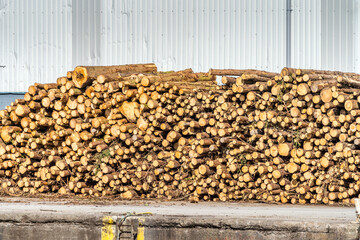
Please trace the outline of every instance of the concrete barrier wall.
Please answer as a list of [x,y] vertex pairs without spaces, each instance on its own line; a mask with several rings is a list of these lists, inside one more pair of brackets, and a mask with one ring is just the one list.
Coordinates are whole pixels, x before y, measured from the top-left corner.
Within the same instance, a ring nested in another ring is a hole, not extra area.
[[11,239],[47,240],[72,239],[93,239],[112,240],[116,239],[161,240],[183,240],[194,239],[198,240],[243,239],[252,239],[257,240],[264,239],[285,240],[306,239],[359,239],[359,223],[356,216],[354,207],[335,206],[281,205],[246,203],[216,203],[202,202],[195,204],[180,202],[128,201],[82,201],[78,199],[45,201],[38,199],[16,199],[0,197],[0,240]]
[[[215,239],[272,239],[276,240],[287,239],[359,239],[359,224],[356,222],[344,223],[337,223],[301,222],[288,220],[268,221],[268,219],[245,219],[201,216],[186,217],[182,216],[130,216],[121,223],[122,216],[113,216],[114,222],[103,224],[103,218],[96,216],[88,217],[81,219],[81,217],[58,216],[55,214],[44,213],[36,215],[27,215],[8,217],[0,216],[0,239],[18,239],[41,240],[50,239],[55,240],[82,239],[96,239],[113,240],[118,239],[163,240],[198,239],[196,240]],[[108,224],[112,225],[112,233],[106,232],[104,226]]]

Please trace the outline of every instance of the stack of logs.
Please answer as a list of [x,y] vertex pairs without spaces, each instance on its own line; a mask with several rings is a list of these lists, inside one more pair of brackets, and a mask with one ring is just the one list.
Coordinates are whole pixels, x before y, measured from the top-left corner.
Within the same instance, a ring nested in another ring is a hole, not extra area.
[[[357,166],[360,162],[360,76],[352,73],[284,68],[279,74],[256,70],[220,70],[212,69],[207,73],[195,73],[190,69],[177,72],[158,72],[154,64],[136,64],[132,65],[97,67],[78,67],[53,83],[30,86],[23,99],[19,99],[0,112],[0,178],[1,188],[4,193],[14,195],[47,193],[76,194],[95,196],[118,196],[123,199],[151,199],[155,198],[222,201],[243,200],[290,203],[320,203],[331,204],[337,202],[352,204],[360,193],[360,172]],[[217,85],[215,76],[221,76],[222,85]]]

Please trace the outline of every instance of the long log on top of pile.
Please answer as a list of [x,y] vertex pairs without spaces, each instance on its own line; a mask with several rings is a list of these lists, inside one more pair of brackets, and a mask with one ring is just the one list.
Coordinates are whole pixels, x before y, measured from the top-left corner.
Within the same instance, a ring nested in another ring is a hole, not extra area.
[[79,66],[75,68],[71,75],[74,83],[77,88],[81,88],[90,85],[93,81],[97,79],[98,75],[102,74],[106,74],[110,75],[114,77],[121,77],[125,74],[142,73],[156,73],[157,69],[156,65],[152,63],[147,64],[130,64],[126,65],[106,66]]
[[272,78],[279,74],[276,73],[263,71],[259,70],[249,69],[240,70],[242,69],[210,69],[209,72],[210,75],[218,75],[227,76],[225,75],[232,76],[242,76],[243,74],[247,74],[256,75],[261,77]]
[[[247,200],[288,203],[316,203],[331,204],[336,203],[353,204],[360,193],[360,172],[358,168],[360,161],[360,103],[359,74],[330,71],[284,68],[280,75],[256,70],[231,70],[213,69],[206,73],[194,73],[191,69],[175,72],[158,72],[154,70],[135,70],[119,66],[114,72],[88,67],[92,72],[82,86],[75,83],[74,71],[58,79],[56,84],[33,84],[25,95],[0,112],[0,180],[2,192],[12,195],[49,193],[89,195],[94,196],[117,196],[123,199],[150,199],[154,198],[222,201]],[[215,79],[216,74],[222,76],[223,86],[217,86]]]

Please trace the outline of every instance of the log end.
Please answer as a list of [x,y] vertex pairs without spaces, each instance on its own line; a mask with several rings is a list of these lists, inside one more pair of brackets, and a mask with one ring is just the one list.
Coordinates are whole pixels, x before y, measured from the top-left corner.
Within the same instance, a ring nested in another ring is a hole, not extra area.
[[281,71],[281,76],[283,77],[288,75],[289,73],[289,69],[286,67],[284,67]]
[[126,117],[129,122],[136,122],[137,118],[136,113],[135,115],[136,110],[139,110],[139,104],[135,102],[129,102],[125,101],[119,109],[122,114]]
[[86,82],[88,78],[88,76],[87,69],[83,67],[79,66],[77,67],[76,67],[72,73],[72,79],[74,83],[74,85],[78,88],[82,88]]

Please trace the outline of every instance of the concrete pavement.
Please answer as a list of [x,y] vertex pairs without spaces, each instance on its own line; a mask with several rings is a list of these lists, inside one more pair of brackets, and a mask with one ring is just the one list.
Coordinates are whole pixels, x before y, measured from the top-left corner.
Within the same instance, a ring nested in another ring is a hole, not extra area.
[[46,201],[38,199],[6,199],[0,199],[0,239],[23,239],[24,234],[31,239],[48,239],[49,234],[53,234],[52,239],[101,239],[102,216],[123,216],[129,213],[151,213],[151,215],[130,216],[128,221],[141,218],[141,225],[145,228],[144,239],[290,239],[358,239],[359,225],[357,221],[354,207],[329,206],[277,205],[254,203],[223,203],[203,202],[197,203],[171,202],[135,201],[88,202],[80,201],[80,204],[65,200],[57,201]]

